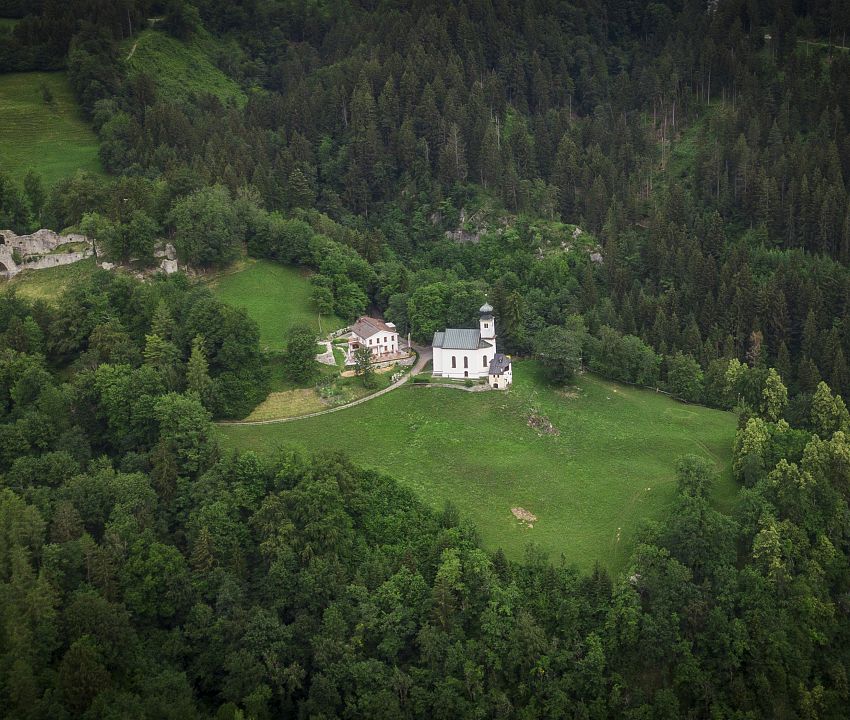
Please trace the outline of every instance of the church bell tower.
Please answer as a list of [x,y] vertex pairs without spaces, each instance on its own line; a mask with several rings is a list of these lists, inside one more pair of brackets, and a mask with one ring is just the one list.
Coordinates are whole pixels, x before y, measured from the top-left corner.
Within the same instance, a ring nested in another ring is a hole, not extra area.
[[481,339],[491,342],[495,346],[496,337],[495,320],[493,313],[493,308],[489,303],[485,303],[480,309],[480,317],[479,322]]

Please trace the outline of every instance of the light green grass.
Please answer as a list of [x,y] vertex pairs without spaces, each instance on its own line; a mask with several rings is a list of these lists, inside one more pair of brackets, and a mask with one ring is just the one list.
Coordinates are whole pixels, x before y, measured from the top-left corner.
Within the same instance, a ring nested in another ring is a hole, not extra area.
[[[622,569],[643,520],[665,518],[675,497],[675,459],[693,452],[711,458],[723,475],[715,490],[716,502],[724,510],[732,506],[736,491],[728,470],[735,427],[733,414],[678,403],[661,394],[617,385],[586,374],[579,380],[577,392],[565,393],[548,388],[538,376],[535,364],[520,361],[514,365],[515,384],[510,393],[492,392],[474,393],[409,385],[362,405],[318,418],[275,425],[222,427],[223,441],[228,446],[270,453],[281,447],[341,451],[363,465],[389,473],[438,510],[448,499],[474,521],[487,548],[502,547],[511,558],[520,558],[528,542],[534,541],[556,558],[561,555],[585,570],[597,561],[614,570]],[[533,409],[547,416],[560,431],[559,436],[540,435],[526,424]],[[523,525],[510,512],[518,506],[538,516],[531,529]]]
[[[0,75],[0,168],[20,178],[29,167],[40,173],[45,184],[49,185],[80,170],[103,172],[98,157],[98,139],[83,117],[74,97],[65,73],[30,72]],[[41,93],[43,84],[49,88],[53,96],[53,103],[46,104]]]
[[311,299],[311,287],[308,276],[304,271],[265,260],[246,260],[240,262],[230,270],[212,277],[209,282],[212,291],[220,300],[244,309],[259,325],[261,347],[271,350],[283,350],[287,330],[295,325],[306,325],[324,334],[345,324],[337,318],[324,316],[320,317]]
[[144,72],[153,79],[161,97],[171,99],[208,93],[216,96],[225,103],[233,101],[242,106],[246,103],[246,97],[237,83],[216,67],[211,58],[215,48],[215,41],[203,32],[195,34],[189,42],[182,42],[162,32],[154,30],[145,30],[130,42],[126,43],[127,63],[130,74]]
[[42,300],[52,303],[56,303],[64,291],[73,284],[78,284],[88,279],[97,269],[96,259],[91,257],[72,264],[37,270],[26,270],[8,281],[0,281],[0,291],[13,287],[19,295],[34,300]]

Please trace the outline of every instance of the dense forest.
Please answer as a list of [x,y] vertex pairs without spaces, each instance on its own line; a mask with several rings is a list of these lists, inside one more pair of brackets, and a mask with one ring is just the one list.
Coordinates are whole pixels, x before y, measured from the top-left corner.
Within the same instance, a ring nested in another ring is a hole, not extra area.
[[[104,272],[70,290],[57,308],[4,294],[0,306],[0,707],[9,718],[305,717],[842,718],[848,701],[850,582],[850,416],[840,396],[850,393],[850,4],[841,0],[422,2],[288,1],[0,0],[0,15],[21,17],[0,48],[0,72],[66,68],[81,106],[98,134],[105,177],[81,172],[52,186],[0,167],[0,228],[76,227],[97,238],[108,258],[128,264],[151,265],[156,241],[171,240],[182,262],[198,269],[224,267],[244,253],[310,268],[317,307],[349,320],[370,309],[425,342],[438,327],[467,324],[486,297],[496,308],[504,345],[516,355],[578,355],[589,368],[614,379],[666,388],[680,398],[738,411],[733,473],[743,487],[734,513],[720,514],[708,500],[714,469],[696,456],[679,461],[677,502],[665,524],[647,525],[624,575],[581,574],[531,549],[522,563],[488,552],[452,506],[435,514],[393,482],[336,457],[229,455],[218,447],[210,418],[244,416],[266,393],[256,325],[181,276],[144,283]],[[127,68],[128,45],[142,30],[210,42],[217,68],[241,87],[245,102],[208,93],[164,93],[153,76]],[[553,379],[569,376],[574,367],[551,367]]]

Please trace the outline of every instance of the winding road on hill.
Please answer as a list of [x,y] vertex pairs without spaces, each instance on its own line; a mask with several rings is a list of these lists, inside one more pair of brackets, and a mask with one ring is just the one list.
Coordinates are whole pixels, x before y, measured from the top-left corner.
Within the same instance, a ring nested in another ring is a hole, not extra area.
[[418,358],[412,369],[399,380],[386,388],[346,404],[320,411],[293,417],[248,421],[219,421],[217,425],[265,425],[292,422],[320,416],[344,410],[365,403],[388,393],[402,386],[412,377],[418,374],[432,358],[432,347],[413,346],[418,353]]

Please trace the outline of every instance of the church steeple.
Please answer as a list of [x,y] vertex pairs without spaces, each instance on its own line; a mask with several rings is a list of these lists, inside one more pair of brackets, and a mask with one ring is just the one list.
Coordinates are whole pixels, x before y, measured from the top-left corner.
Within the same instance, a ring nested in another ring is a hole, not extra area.
[[496,335],[495,324],[495,320],[493,312],[493,307],[486,302],[480,309],[480,317],[479,321],[480,327],[480,334],[482,339],[495,343]]

